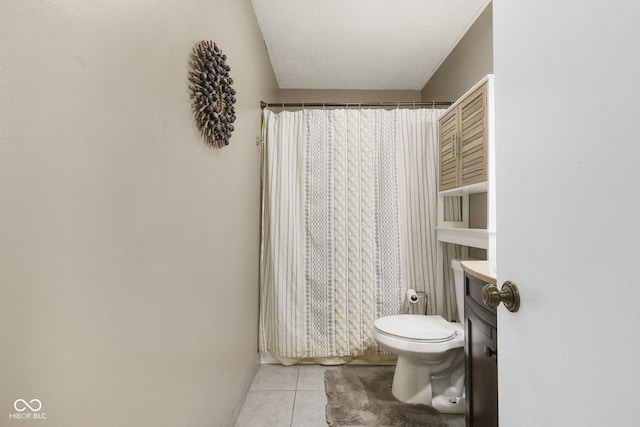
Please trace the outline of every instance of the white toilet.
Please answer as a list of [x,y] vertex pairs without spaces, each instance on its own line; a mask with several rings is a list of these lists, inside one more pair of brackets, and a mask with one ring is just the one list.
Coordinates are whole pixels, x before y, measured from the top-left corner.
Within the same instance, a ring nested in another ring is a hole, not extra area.
[[[429,404],[445,414],[464,414],[466,409],[463,397],[464,387],[464,327],[462,323],[450,322],[438,315],[403,314],[379,318],[374,322],[373,337],[384,348],[398,356],[392,387],[392,394],[402,402]],[[451,263],[454,270],[458,312],[464,313],[463,275],[458,259]]]

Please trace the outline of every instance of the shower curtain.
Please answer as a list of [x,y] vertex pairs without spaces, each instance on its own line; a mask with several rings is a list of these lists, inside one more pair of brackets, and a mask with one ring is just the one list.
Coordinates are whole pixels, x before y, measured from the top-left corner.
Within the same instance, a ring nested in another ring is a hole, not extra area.
[[382,354],[372,337],[373,322],[376,318],[401,313],[406,289],[414,288],[428,293],[427,312],[434,315],[443,292],[436,290],[436,241],[435,237],[438,118],[444,110],[430,109],[355,109],[284,111],[277,114],[265,108],[263,112],[263,172],[262,229],[260,279],[260,352],[270,352],[278,358],[328,358]]

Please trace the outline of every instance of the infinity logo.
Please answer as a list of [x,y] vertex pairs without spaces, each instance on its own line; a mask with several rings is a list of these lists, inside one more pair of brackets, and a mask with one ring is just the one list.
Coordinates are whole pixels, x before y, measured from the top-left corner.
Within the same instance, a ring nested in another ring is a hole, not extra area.
[[[36,412],[40,411],[42,407],[42,402],[38,399],[33,399],[28,403],[23,399],[17,399],[14,403],[14,407],[16,411],[21,412],[25,411],[28,407],[32,412]],[[23,403],[22,404],[19,409],[19,403]],[[34,405],[35,406],[31,406],[30,404],[34,404]]]

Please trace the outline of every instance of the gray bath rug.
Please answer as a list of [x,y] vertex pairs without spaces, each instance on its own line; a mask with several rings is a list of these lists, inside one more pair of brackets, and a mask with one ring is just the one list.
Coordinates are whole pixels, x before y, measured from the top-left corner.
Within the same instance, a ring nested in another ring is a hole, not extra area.
[[400,402],[392,394],[391,389],[393,370],[381,367],[345,367],[341,369],[329,369],[325,371],[325,387],[328,399],[326,410],[327,423],[333,427],[357,427],[361,426],[374,427],[447,427],[447,423],[441,413],[431,406],[420,404],[411,404]]

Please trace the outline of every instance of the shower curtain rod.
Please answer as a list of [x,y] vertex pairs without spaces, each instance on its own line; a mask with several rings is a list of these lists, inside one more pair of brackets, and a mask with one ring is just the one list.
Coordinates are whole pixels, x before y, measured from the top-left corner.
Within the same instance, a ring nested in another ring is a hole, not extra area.
[[283,108],[290,107],[308,107],[312,108],[325,107],[400,107],[425,107],[429,106],[433,107],[438,106],[450,106],[454,102],[444,101],[418,102],[409,101],[399,102],[356,102],[338,103],[332,102],[292,103],[268,103],[261,101],[260,103],[261,109],[269,107],[279,107]]

